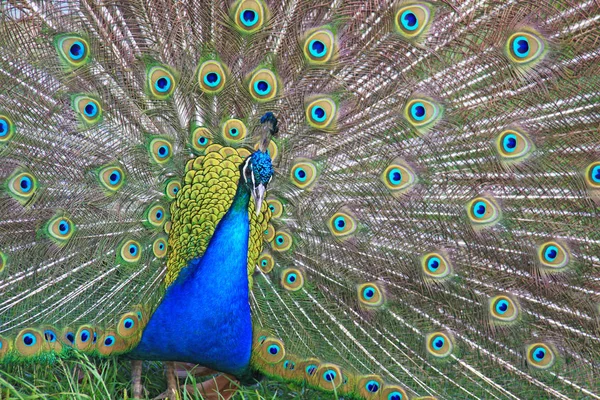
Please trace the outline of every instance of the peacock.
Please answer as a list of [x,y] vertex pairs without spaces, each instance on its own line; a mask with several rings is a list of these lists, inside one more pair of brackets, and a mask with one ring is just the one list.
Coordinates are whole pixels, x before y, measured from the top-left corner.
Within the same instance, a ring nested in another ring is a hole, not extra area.
[[49,363],[81,353],[93,356],[165,361],[199,364],[250,385],[260,379],[278,380],[321,390],[324,398],[395,400],[430,399],[600,399],[600,5],[597,0],[226,0],[11,0],[0,3],[0,363]]

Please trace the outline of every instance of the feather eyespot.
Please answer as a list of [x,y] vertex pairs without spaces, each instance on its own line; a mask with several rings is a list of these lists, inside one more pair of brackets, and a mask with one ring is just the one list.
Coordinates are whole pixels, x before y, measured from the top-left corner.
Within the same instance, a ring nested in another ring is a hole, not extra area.
[[59,216],[49,221],[46,228],[49,235],[55,242],[59,244],[63,244],[71,238],[75,231],[75,226],[71,220],[67,217]]
[[76,35],[64,35],[56,38],[55,42],[60,58],[71,67],[79,67],[89,62],[89,45],[87,41],[81,37]]
[[205,151],[207,147],[213,143],[213,136],[211,132],[205,127],[198,127],[193,130],[191,134],[190,143],[192,148],[196,153],[201,154]]
[[439,105],[438,105],[432,101],[427,100],[423,98],[417,98],[409,101],[405,107],[405,117],[412,126],[419,130],[423,130],[434,126],[440,118],[442,111]]
[[32,356],[38,353],[41,349],[43,342],[43,337],[41,333],[35,330],[31,329],[25,329],[19,332],[15,340],[15,348],[21,355],[26,356]]
[[145,216],[146,224],[152,227],[159,228],[163,226],[167,219],[165,208],[161,204],[156,204],[150,206],[146,211]]
[[531,142],[525,134],[515,130],[510,129],[502,132],[496,140],[496,147],[500,157],[509,161],[514,161],[523,159],[530,155],[533,148],[533,146]]
[[407,39],[414,39],[422,35],[428,27],[431,19],[431,10],[428,4],[424,3],[416,4],[403,7],[398,10],[395,15],[395,23],[396,31],[398,32]]
[[37,179],[34,175],[28,172],[15,172],[10,179],[9,177],[8,185],[8,189],[11,196],[23,204],[27,203],[32,197],[35,193],[38,187]]
[[516,303],[511,298],[507,296],[499,295],[491,298],[489,302],[489,311],[492,318],[499,321],[506,322],[512,322],[516,320],[519,314],[518,308]]
[[136,333],[139,329],[141,325],[138,318],[137,319],[137,314],[132,312],[128,312],[121,317],[117,326],[117,334],[124,338],[130,337]]
[[545,43],[537,33],[521,31],[513,34],[507,39],[506,50],[511,61],[517,64],[526,64],[540,59],[544,52],[545,48]]
[[329,229],[334,236],[341,239],[345,239],[349,237],[354,234],[357,228],[357,224],[355,218],[347,212],[343,211],[337,211],[328,221],[328,225]]
[[217,61],[209,60],[201,64],[198,70],[198,80],[201,90],[207,93],[212,94],[220,92],[225,85],[227,79],[226,76],[225,71],[221,63]]
[[292,183],[296,186],[301,189],[308,189],[315,183],[317,176],[317,169],[314,163],[310,160],[304,159],[300,159],[295,162],[292,167],[290,173],[290,178]]
[[160,100],[165,100],[171,97],[174,92],[176,84],[175,78],[172,72],[170,72],[167,68],[160,66],[155,66],[148,69],[147,74],[147,83],[151,97]]
[[281,201],[277,199],[273,198],[269,198],[268,200],[267,198],[267,203],[268,207],[271,212],[271,217],[274,218],[278,218],[282,216],[283,212],[283,205]]
[[119,254],[122,260],[127,263],[134,263],[139,261],[141,257],[141,253],[142,253],[140,244],[134,240],[127,240],[122,243]]
[[90,350],[94,342],[94,338],[96,337],[96,333],[93,327],[88,325],[82,325],[77,331],[75,335],[75,339],[74,343],[76,348],[83,351]]
[[4,114],[0,114],[0,144],[8,142],[14,134],[15,130],[15,126],[11,118]]
[[278,83],[277,78],[271,70],[264,68],[253,73],[250,79],[248,88],[250,93],[255,100],[261,102],[272,100],[276,95],[278,90]]
[[283,360],[285,356],[285,348],[283,343],[281,340],[271,337],[266,337],[261,341],[260,341],[257,349],[258,355],[265,361],[270,364],[274,364],[279,362]]
[[[379,394],[381,389],[385,385],[381,377],[377,375],[369,375],[359,379],[357,387],[360,394],[365,398],[370,399]],[[378,399],[381,397],[374,397]]]
[[292,245],[292,236],[288,232],[282,231],[277,231],[274,236],[273,245],[273,249],[280,252],[289,250]]
[[170,160],[173,154],[172,144],[166,140],[160,138],[156,138],[150,141],[149,150],[150,154],[153,161],[159,164],[163,164]]
[[91,97],[83,95],[75,97],[73,101],[73,107],[75,111],[79,113],[81,119],[85,124],[89,125],[93,125],[99,122],[102,118],[102,109],[99,101]]
[[343,380],[342,378],[343,376],[341,370],[337,365],[331,364],[321,364],[318,369],[316,373],[317,381],[318,386],[328,391],[332,391],[337,388],[341,385]]
[[165,194],[169,201],[170,200],[174,200],[177,196],[181,189],[181,183],[180,179],[172,178],[168,180],[165,186]]
[[586,169],[585,176],[586,183],[589,187],[593,189],[600,189],[600,161],[591,163]]
[[570,258],[569,252],[566,247],[559,243],[554,241],[548,241],[539,246],[538,251],[538,257],[539,261],[543,266],[548,267],[555,269],[563,268],[568,265]]
[[98,177],[100,182],[102,186],[110,192],[114,192],[118,190],[123,186],[125,179],[125,175],[123,170],[120,166],[110,165],[102,168],[98,173]]
[[369,307],[379,307],[384,304],[384,297],[382,291],[376,283],[365,283],[357,286],[358,294],[358,299],[362,305]]
[[490,226],[498,222],[500,218],[500,210],[493,200],[485,197],[477,197],[469,202],[467,205],[467,210],[468,216],[472,224],[477,227]]
[[436,332],[428,335],[426,343],[427,343],[427,349],[428,353],[435,357],[440,358],[446,357],[451,354],[453,348],[453,344],[449,336],[442,332]]
[[273,258],[270,254],[265,252],[259,257],[258,262],[258,266],[260,270],[264,273],[270,273],[273,268],[275,263]]
[[533,367],[541,369],[545,369],[549,368],[553,365],[555,361],[555,357],[554,353],[551,348],[547,344],[541,343],[535,343],[528,346],[527,351],[527,360],[529,365]]
[[306,106],[305,113],[306,118],[310,126],[319,129],[330,129],[334,124],[335,119],[337,115],[337,108],[335,102],[329,98],[320,98],[311,102]]
[[302,272],[300,270],[293,268],[289,268],[282,271],[282,275],[281,282],[282,286],[287,290],[292,291],[298,291],[303,287],[304,279]]
[[275,230],[273,226],[269,223],[267,226],[267,228],[263,233],[264,240],[269,243],[272,242],[275,237]]
[[380,177],[382,181],[388,190],[390,190],[395,196],[406,192],[413,187],[416,182],[416,176],[412,169],[402,163],[401,160],[396,160],[385,169]]
[[266,8],[263,2],[258,0],[240,0],[235,8],[234,22],[240,31],[248,33],[252,33],[260,29],[264,24],[266,16]]
[[245,124],[241,120],[237,119],[231,119],[226,121],[223,125],[222,130],[222,134],[224,138],[228,140],[237,142],[241,141],[246,138],[247,132],[247,128]]
[[335,38],[332,32],[326,29],[319,29],[309,34],[304,43],[303,53],[305,57],[310,64],[320,64],[325,63],[331,60],[335,50]]
[[167,240],[163,237],[158,237],[153,243],[153,251],[154,255],[158,258],[162,258],[166,255],[167,251]]
[[384,400],[404,400],[408,399],[408,396],[405,390],[400,387],[396,386],[386,385],[383,390],[382,393],[382,397],[380,397]]
[[439,253],[429,253],[425,255],[421,258],[422,269],[425,276],[430,278],[437,279],[442,279],[448,277],[451,271],[451,266],[447,259],[443,255]]

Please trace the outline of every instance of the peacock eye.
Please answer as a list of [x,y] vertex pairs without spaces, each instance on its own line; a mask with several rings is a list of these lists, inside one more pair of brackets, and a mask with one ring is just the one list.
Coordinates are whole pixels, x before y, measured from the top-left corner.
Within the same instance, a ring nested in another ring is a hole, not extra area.
[[89,60],[89,43],[84,39],[75,35],[64,35],[56,38],[55,42],[60,58],[64,61],[71,67],[78,67],[86,64]]
[[405,108],[405,116],[410,124],[414,127],[420,130],[431,127],[438,121],[441,116],[441,109],[437,104],[432,101],[420,98],[413,99],[408,102]]
[[526,64],[538,60],[542,56],[545,47],[544,42],[537,34],[526,32],[516,32],[510,36],[507,42],[507,52],[511,61],[517,64]]
[[174,200],[181,189],[181,184],[180,180],[173,178],[168,180],[166,185],[165,188],[165,194],[169,200]]
[[286,289],[290,291],[297,291],[301,289],[304,282],[304,278],[302,273],[299,269],[289,268],[282,271],[282,286]]
[[47,232],[54,241],[60,244],[62,244],[69,240],[73,234],[75,229],[74,225],[70,219],[66,217],[57,217],[49,221],[47,228]]
[[117,166],[107,166],[99,170],[98,177],[100,182],[104,188],[111,192],[114,192],[121,188],[124,182],[124,173],[123,169]]
[[226,82],[226,77],[224,69],[221,63],[213,60],[209,60],[200,65],[198,72],[198,80],[201,90],[207,93],[212,94],[220,92],[223,88]]
[[232,141],[238,142],[242,140],[246,137],[247,133],[247,128],[245,124],[241,120],[237,119],[230,119],[225,122],[222,128],[222,134],[225,139]]
[[155,66],[148,69],[147,74],[149,92],[155,99],[162,100],[168,99],[173,94],[175,87],[175,79],[172,73],[167,68],[160,66]]
[[37,180],[33,174],[26,172],[17,172],[9,179],[8,188],[9,192],[13,197],[19,201],[24,204],[34,195],[38,187]]
[[308,160],[299,160],[292,166],[291,173],[291,182],[296,186],[302,189],[307,189],[311,187],[316,180],[317,174],[317,170],[315,165],[312,161]]
[[510,298],[506,296],[495,296],[490,299],[489,305],[489,309],[491,317],[496,320],[506,322],[510,322],[515,321],[518,316],[518,309],[516,303]]
[[530,366],[537,368],[542,369],[550,368],[554,363],[555,359],[554,353],[549,346],[543,343],[535,343],[528,346],[527,351],[527,360]]
[[263,26],[265,19],[265,7],[262,1],[256,0],[241,0],[237,6],[234,19],[236,25],[241,31],[251,33],[256,31]]
[[292,245],[292,236],[288,233],[284,231],[279,231],[275,232],[275,237],[273,242],[273,246],[274,250],[281,252],[281,251],[285,251],[290,249]]
[[384,299],[382,292],[378,285],[375,283],[365,283],[358,286],[358,298],[361,304],[368,307],[378,307],[383,305]]
[[431,278],[438,279],[446,278],[450,274],[451,270],[450,264],[447,260],[442,254],[438,253],[430,253],[423,256],[421,260],[422,265],[422,269],[426,276]]
[[336,105],[332,99],[328,98],[322,98],[313,101],[306,106],[305,114],[309,125],[318,129],[324,129],[329,128],[332,126],[336,116]]
[[497,223],[500,217],[500,213],[499,209],[492,200],[482,197],[477,197],[469,202],[467,205],[467,210],[469,218],[475,226],[489,226]]
[[317,377],[317,382],[320,387],[326,390],[330,391],[338,387],[342,384],[342,373],[339,367],[335,365],[331,364],[321,364],[318,368],[315,374]]
[[253,74],[249,82],[249,91],[253,98],[258,101],[268,101],[276,96],[278,88],[278,83],[275,75],[270,69],[263,68],[253,73]]
[[119,253],[123,261],[129,263],[134,263],[140,260],[141,256],[141,246],[137,241],[133,240],[126,240],[121,246],[120,253]]
[[76,96],[73,101],[73,105],[74,109],[78,112],[83,122],[90,125],[98,123],[101,119],[102,115],[102,110],[99,102],[95,99],[88,96],[80,95],[82,96]]
[[268,253],[263,253],[259,258],[258,263],[259,269],[264,273],[270,273],[273,268],[275,263],[273,257]]
[[515,130],[504,130],[498,137],[496,141],[496,145],[498,153],[503,159],[514,160],[522,159],[529,155],[534,146],[524,133],[519,132]]
[[328,222],[328,226],[331,232],[335,237],[340,238],[347,238],[355,232],[357,228],[356,220],[347,212],[340,211],[336,213],[330,218]]
[[258,353],[261,358],[268,363],[273,364],[282,361],[285,357],[285,349],[282,341],[278,339],[271,337],[265,337],[259,344]]
[[397,160],[385,168],[381,176],[381,179],[384,184],[393,194],[398,195],[407,192],[416,182],[416,176],[412,170],[412,169],[407,166],[401,164],[399,160]]
[[153,251],[154,255],[158,258],[162,258],[166,255],[167,249],[167,243],[165,238],[161,237],[157,239],[156,239],[153,244]]
[[190,139],[190,143],[193,150],[198,154],[202,154],[207,147],[212,144],[213,134],[205,127],[197,127],[192,131]]
[[428,26],[431,18],[431,11],[428,5],[424,3],[416,5],[411,5],[400,8],[396,13],[395,22],[396,30],[403,36],[408,39],[413,39],[417,38],[423,34]]
[[600,189],[600,162],[597,161],[590,164],[586,169],[585,178],[587,185],[593,189]]
[[565,267],[569,262],[569,253],[566,248],[562,245],[554,241],[544,242],[539,248],[538,251],[538,257],[539,261],[543,266],[558,269]]
[[161,205],[151,205],[146,211],[146,224],[152,227],[162,227],[166,220],[165,215],[166,212],[164,207]]
[[440,332],[434,332],[436,333],[429,334],[427,338],[427,349],[430,355],[441,358],[449,356],[453,349],[453,345],[448,335],[444,333]]
[[0,114],[0,144],[7,142],[11,139],[14,134],[15,130],[14,124],[10,118],[6,115]]
[[280,200],[272,198],[268,198],[267,201],[268,206],[271,212],[271,217],[274,218],[278,218],[282,216],[283,212],[283,205]]
[[335,39],[333,33],[326,29],[319,29],[308,35],[304,43],[304,47],[303,49],[304,55],[308,62],[312,64],[319,64],[328,62],[333,56],[335,48]]
[[168,161],[172,156],[172,144],[166,140],[160,138],[156,138],[150,141],[149,150],[150,154],[153,161],[159,164],[162,164]]
[[385,385],[385,386],[382,393],[381,399],[384,400],[404,400],[408,399],[408,395],[407,395],[405,390],[397,386],[389,385]]

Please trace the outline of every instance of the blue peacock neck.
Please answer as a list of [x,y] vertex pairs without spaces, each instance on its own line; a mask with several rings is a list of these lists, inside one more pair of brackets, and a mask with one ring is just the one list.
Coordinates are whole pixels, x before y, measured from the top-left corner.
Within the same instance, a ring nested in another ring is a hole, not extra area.
[[164,297],[145,328],[140,343],[132,353],[134,358],[189,362],[199,364],[238,376],[245,375],[248,370],[251,352],[252,335],[247,272],[247,260],[249,233],[248,207],[250,196],[249,188],[240,181],[236,194],[229,209],[217,226],[203,256],[190,261],[166,292]]

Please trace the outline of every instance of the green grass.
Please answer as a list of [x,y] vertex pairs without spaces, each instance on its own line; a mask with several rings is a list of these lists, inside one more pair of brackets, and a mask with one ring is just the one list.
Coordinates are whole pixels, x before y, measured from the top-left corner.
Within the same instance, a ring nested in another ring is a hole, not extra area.
[[[51,365],[31,364],[0,365],[0,399],[96,399],[100,400],[111,399],[131,399],[130,378],[132,373],[129,360],[115,358],[99,360],[80,355],[74,360],[59,360]],[[241,387],[232,400],[313,399],[330,399],[334,396],[296,385],[291,385],[265,379],[255,386]],[[167,387],[163,364],[159,362],[145,362],[143,366],[142,380],[146,398],[152,399],[165,391]],[[185,379],[180,379],[180,385],[193,385],[207,378],[189,376]],[[198,392],[191,395],[183,393],[182,400],[199,400],[203,397]]]

